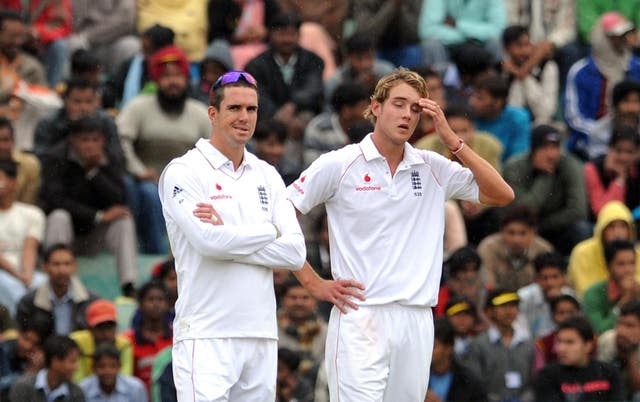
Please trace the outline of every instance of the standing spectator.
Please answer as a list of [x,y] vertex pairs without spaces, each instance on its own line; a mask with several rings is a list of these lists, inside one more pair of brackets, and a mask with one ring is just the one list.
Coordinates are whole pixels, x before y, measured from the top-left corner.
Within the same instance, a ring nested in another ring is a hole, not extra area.
[[535,359],[534,368],[537,373],[542,368],[547,364],[556,362],[558,359],[556,347],[556,343],[558,330],[558,325],[571,316],[582,313],[580,302],[574,297],[568,294],[563,294],[549,300],[549,304],[551,312],[552,319],[556,329],[550,333],[540,338],[536,338],[534,346],[535,350]]
[[280,175],[286,185],[290,184],[299,176],[301,169],[285,157],[287,137],[287,128],[285,124],[278,120],[271,119],[262,121],[258,123],[253,137],[252,136],[254,150],[257,157],[265,161],[274,167]]
[[22,46],[27,32],[27,28],[21,16],[15,11],[5,9],[0,12],[0,65],[2,68],[2,81],[11,80],[15,81],[19,78],[30,84],[35,84],[43,86],[47,86],[47,80],[44,69],[37,59],[22,50]]
[[39,160],[34,156],[28,153],[15,149],[15,134],[12,122],[3,117],[0,117],[0,161],[12,160],[16,162],[17,166],[17,173],[14,191],[15,201],[28,204],[35,204],[37,199],[40,186],[41,165]]
[[495,136],[503,146],[501,158],[503,162],[512,156],[521,154],[529,150],[529,141],[528,134],[531,126],[528,112],[522,108],[508,105],[507,100],[509,92],[509,86],[504,78],[494,75],[475,80],[469,101],[475,120],[475,125],[478,130],[487,132]]
[[517,202],[527,205],[534,210],[538,218],[538,233],[552,244],[564,255],[568,255],[577,243],[589,237],[591,229],[587,221],[587,204],[585,187],[581,164],[575,157],[561,153],[561,139],[559,131],[552,126],[542,125],[531,130],[531,151],[514,158],[505,164],[504,173],[505,180],[514,188]]
[[616,368],[605,363],[596,361],[591,357],[595,346],[594,333],[591,324],[585,318],[579,316],[569,318],[559,325],[556,345],[558,356],[558,363],[549,364],[539,374],[535,383],[535,394],[537,402],[588,401],[615,401],[624,399],[623,382]]
[[533,66],[530,61],[534,56],[534,47],[530,39],[528,28],[520,25],[514,25],[505,29],[502,35],[502,41],[506,54],[502,64],[504,71],[507,75],[510,85],[507,103],[511,105],[526,108],[532,116],[534,125],[551,123],[557,111],[559,92],[559,81],[558,66],[553,60],[543,59]]
[[533,282],[535,274],[533,261],[539,254],[552,251],[553,247],[550,243],[537,235],[537,222],[535,212],[529,207],[523,204],[519,204],[508,207],[504,210],[500,219],[500,231],[485,238],[478,247],[478,253],[482,259],[483,271],[483,282],[487,288],[500,287],[515,292],[520,288],[528,285]]
[[128,209],[125,205],[125,190],[123,169],[118,160],[106,148],[106,136],[100,120],[95,117],[85,117],[73,122],[69,127],[70,137],[50,150],[43,157],[43,186],[41,197],[48,216],[47,221],[46,245],[61,243],[72,245],[81,253],[92,254],[107,247],[114,255],[123,294],[131,296],[137,276],[137,246],[134,222]]
[[353,15],[356,27],[355,35],[363,35],[373,39],[379,57],[390,62],[395,66],[401,66],[412,68],[423,64],[423,60],[418,31],[418,20],[423,2],[419,0],[355,0],[352,5]]
[[96,297],[92,295],[75,275],[77,268],[74,254],[71,248],[62,244],[57,244],[48,248],[44,254],[43,271],[48,274],[48,281],[36,289],[26,294],[17,305],[16,321],[19,327],[25,326],[28,321],[41,322],[51,328],[54,333],[61,335],[67,335],[73,331],[87,329],[86,314],[86,308]]

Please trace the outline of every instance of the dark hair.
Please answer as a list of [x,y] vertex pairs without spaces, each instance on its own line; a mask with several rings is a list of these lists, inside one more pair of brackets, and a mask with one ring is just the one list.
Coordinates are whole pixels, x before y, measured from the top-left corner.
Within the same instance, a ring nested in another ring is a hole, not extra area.
[[640,81],[631,79],[627,79],[620,82],[613,87],[612,92],[612,106],[617,107],[620,102],[631,93],[636,93],[640,96]]
[[79,348],[75,341],[67,336],[57,335],[52,335],[45,340],[43,346],[45,361],[45,367],[50,368],[53,359],[65,359],[74,350],[79,352]]
[[153,47],[152,53],[159,49],[174,44],[175,33],[171,28],[163,26],[158,24],[154,24],[154,25],[142,32],[142,36],[149,38]]
[[535,272],[539,274],[543,269],[551,267],[560,270],[564,274],[566,271],[566,267],[563,256],[556,252],[544,252],[536,256],[533,262]]
[[605,243],[604,247],[604,251],[605,259],[607,266],[609,266],[617,254],[621,251],[628,250],[633,251],[635,257],[635,248],[633,243],[627,240],[616,239],[609,242]]
[[88,133],[99,133],[105,136],[104,127],[102,121],[95,115],[90,115],[88,116],[84,116],[74,121],[70,121],[68,127],[70,137],[71,136]]
[[366,101],[369,99],[369,95],[365,89],[360,85],[352,83],[343,83],[336,88],[331,98],[331,103],[333,110],[338,114],[344,106],[353,106],[362,101]]
[[448,260],[449,270],[450,277],[455,277],[460,272],[466,270],[470,264],[477,271],[479,271],[482,263],[480,256],[474,248],[470,246],[464,246],[454,251],[450,256]]
[[475,76],[492,68],[492,54],[481,45],[477,43],[468,41],[458,46],[452,51],[451,58],[457,67],[461,75]]
[[413,68],[413,70],[425,79],[432,77],[436,77],[441,80],[442,80],[442,76],[434,69],[429,66],[424,65]]
[[137,293],[138,304],[142,304],[143,300],[152,289],[158,289],[162,291],[164,296],[168,301],[169,297],[169,293],[165,285],[161,281],[157,280],[150,280],[140,287]]
[[12,121],[5,117],[1,116],[0,117],[0,129],[6,128],[8,129],[10,133],[10,137],[13,142],[14,139],[14,127]]
[[360,34],[354,34],[345,41],[344,44],[345,51],[347,55],[361,53],[369,51],[375,50],[375,44],[372,38],[366,35]]
[[99,60],[95,52],[89,50],[83,49],[79,49],[74,51],[71,57],[71,75],[78,75],[90,72],[94,72],[100,69],[101,65]]
[[264,120],[259,121],[256,127],[253,137],[254,141],[261,141],[266,140],[274,136],[280,144],[285,144],[287,137],[287,129],[286,125],[282,122],[278,120],[274,119]]
[[296,372],[299,367],[301,359],[299,354],[295,351],[285,348],[278,348],[278,362],[283,364],[292,372]]
[[53,328],[52,321],[42,318],[37,318],[40,316],[32,316],[27,319],[21,320],[22,322],[17,323],[18,330],[23,333],[28,332],[34,332],[39,338],[39,344],[41,345],[49,336],[53,334]]
[[527,27],[520,25],[513,25],[504,29],[502,36],[502,42],[504,49],[510,45],[518,40],[524,35],[528,35],[529,31]]
[[4,172],[6,176],[15,179],[17,176],[18,164],[12,159],[1,159],[0,162],[0,171]]
[[63,99],[64,98],[68,97],[73,90],[82,90],[91,89],[95,92],[97,90],[96,86],[91,82],[84,78],[78,77],[70,77],[65,83],[65,87],[63,95]]
[[537,219],[535,211],[532,208],[525,204],[513,204],[503,209],[499,224],[501,229],[514,222],[521,223],[531,228],[535,228],[537,224]]
[[55,252],[63,250],[68,252],[74,256],[75,258],[75,255],[73,249],[68,245],[61,243],[56,243],[47,248],[44,253],[44,261],[45,263],[49,262],[51,257]]
[[283,12],[285,13],[280,13],[273,17],[269,25],[269,29],[271,32],[280,28],[293,27],[299,29],[302,23],[302,20],[299,14],[290,12]]
[[238,81],[228,84],[220,86],[213,91],[213,84],[209,91],[209,105],[214,107],[217,111],[220,109],[221,102],[223,101],[224,97],[225,88],[236,87],[245,87],[250,88],[255,90],[259,98],[259,96],[257,87],[250,83],[246,81],[245,77],[241,77]]
[[21,15],[17,11],[9,9],[5,9],[0,11],[0,30],[4,30],[4,22],[7,21],[15,21],[20,22],[24,24],[24,20]]
[[550,310],[554,313],[558,305],[562,302],[567,302],[571,303],[575,306],[578,311],[581,311],[581,306],[579,301],[574,297],[568,294],[561,294],[563,295],[556,296],[550,299],[549,302]]
[[106,357],[113,358],[120,362],[120,352],[114,344],[108,343],[100,343],[96,348],[93,354],[94,366],[96,362],[100,359]]
[[502,100],[506,100],[508,96],[509,90],[509,85],[505,79],[497,75],[491,75],[478,80],[474,84],[474,90],[478,91],[483,90],[487,91],[491,96],[491,97]]
[[633,300],[626,303],[620,307],[620,312],[619,316],[634,315],[639,321],[640,319],[640,301],[636,300]]
[[457,118],[462,118],[473,122],[473,113],[471,109],[468,105],[458,104],[453,104],[446,107],[445,114],[446,119]]
[[636,128],[620,124],[622,125],[615,125],[608,143],[608,147],[613,147],[620,142],[625,141],[631,141],[637,149],[640,145],[640,136]]
[[455,331],[452,325],[449,320],[445,317],[437,317],[434,321],[434,339],[440,342],[445,345],[453,346],[455,341]]
[[576,331],[582,339],[586,342],[593,341],[595,336],[593,328],[591,324],[584,316],[580,315],[575,315],[568,318],[561,322],[558,326],[557,332],[567,329],[572,329]]
[[289,275],[285,281],[282,286],[283,289],[282,294],[283,296],[287,294],[290,289],[296,287],[303,287],[303,286],[294,275]]
[[175,271],[175,260],[176,259],[172,258],[162,263],[159,267],[156,277],[160,279],[164,279],[168,274],[171,270]]

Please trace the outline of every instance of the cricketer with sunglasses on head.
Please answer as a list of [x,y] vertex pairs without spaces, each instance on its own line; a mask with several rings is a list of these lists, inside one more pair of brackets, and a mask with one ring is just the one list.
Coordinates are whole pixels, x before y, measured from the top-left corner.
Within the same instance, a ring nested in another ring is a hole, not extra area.
[[208,112],[212,127],[210,140],[200,139],[192,150],[170,162],[163,172],[159,182],[159,191],[178,278],[178,298],[175,309],[173,359],[173,371],[178,401],[274,401],[277,370],[277,322],[272,268],[299,270],[305,261],[304,239],[292,205],[285,197],[285,186],[275,168],[248,152],[245,147],[256,127],[258,103],[256,80],[246,72],[232,71],[223,75],[210,87]]

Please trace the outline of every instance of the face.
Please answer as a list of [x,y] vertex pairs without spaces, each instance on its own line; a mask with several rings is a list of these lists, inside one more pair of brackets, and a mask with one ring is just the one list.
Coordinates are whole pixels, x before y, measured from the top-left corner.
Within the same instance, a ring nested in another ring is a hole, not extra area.
[[552,316],[554,323],[558,324],[562,322],[566,319],[578,313],[578,309],[574,303],[567,301],[561,301],[556,304],[555,310],[552,312]]
[[637,156],[638,152],[637,151],[638,149],[634,142],[630,140],[620,140],[608,148],[608,154],[607,156],[611,159],[611,163],[624,169],[629,169],[632,165]]
[[509,303],[498,306],[495,306],[489,309],[490,313],[490,318],[497,326],[502,327],[507,327],[511,326],[517,317],[519,310],[517,303]]
[[188,86],[188,79],[179,67],[174,63],[168,63],[165,67],[163,72],[158,79],[158,88],[167,98],[178,98],[184,94]]
[[163,279],[163,282],[165,286],[169,291],[169,292],[174,294],[177,295],[177,289],[178,291],[177,282],[177,275],[176,270],[172,269],[167,272],[167,273]]
[[81,89],[77,88],[70,91],[64,99],[64,104],[68,119],[71,121],[75,121],[82,117],[90,115],[97,109],[98,103],[96,91],[92,88],[87,88]]
[[640,115],[640,93],[635,92],[631,92],[624,97],[617,105],[617,114],[627,114]]
[[5,55],[10,59],[15,58],[19,52],[21,47],[24,43],[27,34],[26,29],[23,23],[19,21],[13,21],[7,20],[2,23],[2,29],[0,32],[0,48]]
[[210,83],[214,83],[220,76],[226,72],[226,69],[219,63],[212,61],[208,61],[203,63],[203,70],[202,77],[204,82]]
[[507,224],[501,229],[501,233],[506,246],[510,254],[516,256],[520,256],[524,254],[531,244],[535,237],[535,231],[532,227],[522,222],[514,221]]
[[270,164],[274,166],[278,166],[281,162],[284,156],[285,152],[285,144],[280,142],[276,134],[267,137],[267,138],[260,141],[255,140],[256,153],[260,155],[260,157]]
[[565,279],[560,267],[549,266],[547,267],[543,267],[540,271],[536,276],[536,281],[541,288],[546,298],[548,299],[552,297],[560,295],[561,289],[565,283]]
[[533,160],[534,166],[556,166],[559,164],[561,157],[561,148],[560,144],[552,143],[545,143],[539,147],[534,151],[532,156]]
[[473,300],[475,300],[478,294],[479,286],[479,274],[478,267],[473,264],[468,264],[465,268],[459,271],[453,276],[452,276],[448,282],[449,287],[453,293],[468,297]]
[[502,102],[494,97],[487,91],[483,89],[478,90],[474,89],[470,95],[469,102],[475,116],[479,118],[486,118],[488,119],[493,118],[499,114],[502,109]]
[[581,338],[577,330],[567,328],[559,331],[556,340],[556,350],[559,363],[564,365],[581,367],[586,365],[589,360],[589,356],[593,347],[593,341],[586,342]]
[[317,303],[308,290],[301,286],[295,286],[288,289],[283,299],[283,306],[288,315],[295,320],[305,320],[311,318],[316,311]]
[[97,325],[90,329],[94,339],[95,344],[106,343],[115,344],[117,326],[116,322],[109,321],[97,324]]
[[68,286],[70,281],[71,276],[75,274],[76,270],[76,263],[73,254],[67,250],[57,250],[51,254],[49,261],[44,263],[44,270],[49,276],[49,280],[54,288],[59,287]]
[[375,56],[374,49],[364,51],[352,53],[347,56],[349,64],[356,74],[357,75],[369,72],[373,70]]
[[223,148],[243,148],[251,138],[255,130],[257,120],[258,100],[257,92],[254,88],[244,87],[224,87],[224,97],[220,105],[219,110],[212,106],[208,108],[210,119],[213,125],[212,143]]
[[346,105],[341,109],[340,113],[341,117],[346,123],[346,127],[351,127],[355,124],[363,121],[364,119],[363,115],[369,103],[367,100],[363,100],[351,106]]
[[169,309],[167,297],[165,293],[160,289],[152,287],[141,301],[140,308],[143,316],[156,320],[160,320],[165,316]]
[[295,51],[298,45],[299,35],[299,30],[295,27],[283,27],[273,30],[270,34],[270,41],[271,45],[276,53],[282,54],[284,56],[288,56],[292,55]]
[[100,158],[103,154],[106,144],[105,139],[102,133],[94,132],[88,132],[72,135],[70,138],[70,143],[73,150],[81,160],[95,160]]
[[64,359],[51,358],[51,365],[50,369],[56,372],[63,378],[68,381],[72,379],[73,375],[76,370],[78,366],[79,351],[76,349],[72,349]]
[[419,121],[422,108],[417,104],[420,97],[419,93],[412,87],[406,83],[402,82],[391,88],[388,94],[388,97],[382,104],[375,100],[371,100],[372,113],[377,119],[375,126],[374,133],[379,132],[383,140],[391,143],[397,146],[404,144],[412,135]]
[[635,276],[636,267],[635,254],[634,250],[620,250],[615,255],[609,264],[609,269],[611,277],[615,282],[620,283],[626,278]]
[[602,238],[603,242],[608,242],[614,240],[630,240],[630,232],[628,224],[622,220],[614,220],[605,227],[602,233]]
[[454,328],[456,334],[463,335],[469,334],[472,329],[474,328],[475,322],[474,316],[468,312],[462,312],[449,317],[449,320]]
[[447,362],[451,360],[451,357],[453,353],[453,345],[448,345],[436,339],[434,342],[434,345],[432,357],[432,367],[437,366],[435,367],[446,365]]
[[24,331],[19,333],[17,340],[16,346],[18,355],[23,358],[27,358],[32,352],[36,348],[40,345],[40,337],[36,332],[28,330],[30,331]]
[[443,110],[446,109],[447,105],[444,85],[442,81],[439,77],[435,76],[427,76],[425,80],[430,99],[434,100]]
[[528,34],[525,34],[520,36],[517,40],[509,45],[506,50],[510,57],[516,65],[521,65],[529,59],[533,51],[533,47]]
[[618,318],[615,328],[616,332],[616,342],[619,349],[628,350],[636,349],[640,344],[640,320],[635,314],[626,314],[628,315],[623,315]]
[[472,121],[466,118],[462,117],[451,117],[446,120],[453,131],[464,141],[469,142],[473,136],[475,132],[475,127]]
[[7,175],[4,171],[0,171],[0,199],[5,199],[8,197],[12,197],[15,195],[16,179]]
[[121,365],[118,359],[108,356],[104,356],[94,362],[94,371],[98,379],[100,384],[105,388],[110,389],[115,387],[117,376],[120,370]]

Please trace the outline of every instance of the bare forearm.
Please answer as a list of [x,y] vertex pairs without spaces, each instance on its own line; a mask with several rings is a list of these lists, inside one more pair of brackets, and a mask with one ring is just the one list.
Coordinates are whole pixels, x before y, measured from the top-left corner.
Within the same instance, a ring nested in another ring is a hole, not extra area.
[[29,279],[32,275],[36,264],[37,258],[38,242],[35,238],[29,237],[25,241],[23,248],[22,257],[22,269],[21,271],[23,275]]
[[469,147],[465,145],[456,155],[473,173],[480,190],[480,200],[483,204],[501,206],[508,205],[515,197],[513,190],[496,170],[485,160],[478,155]]

